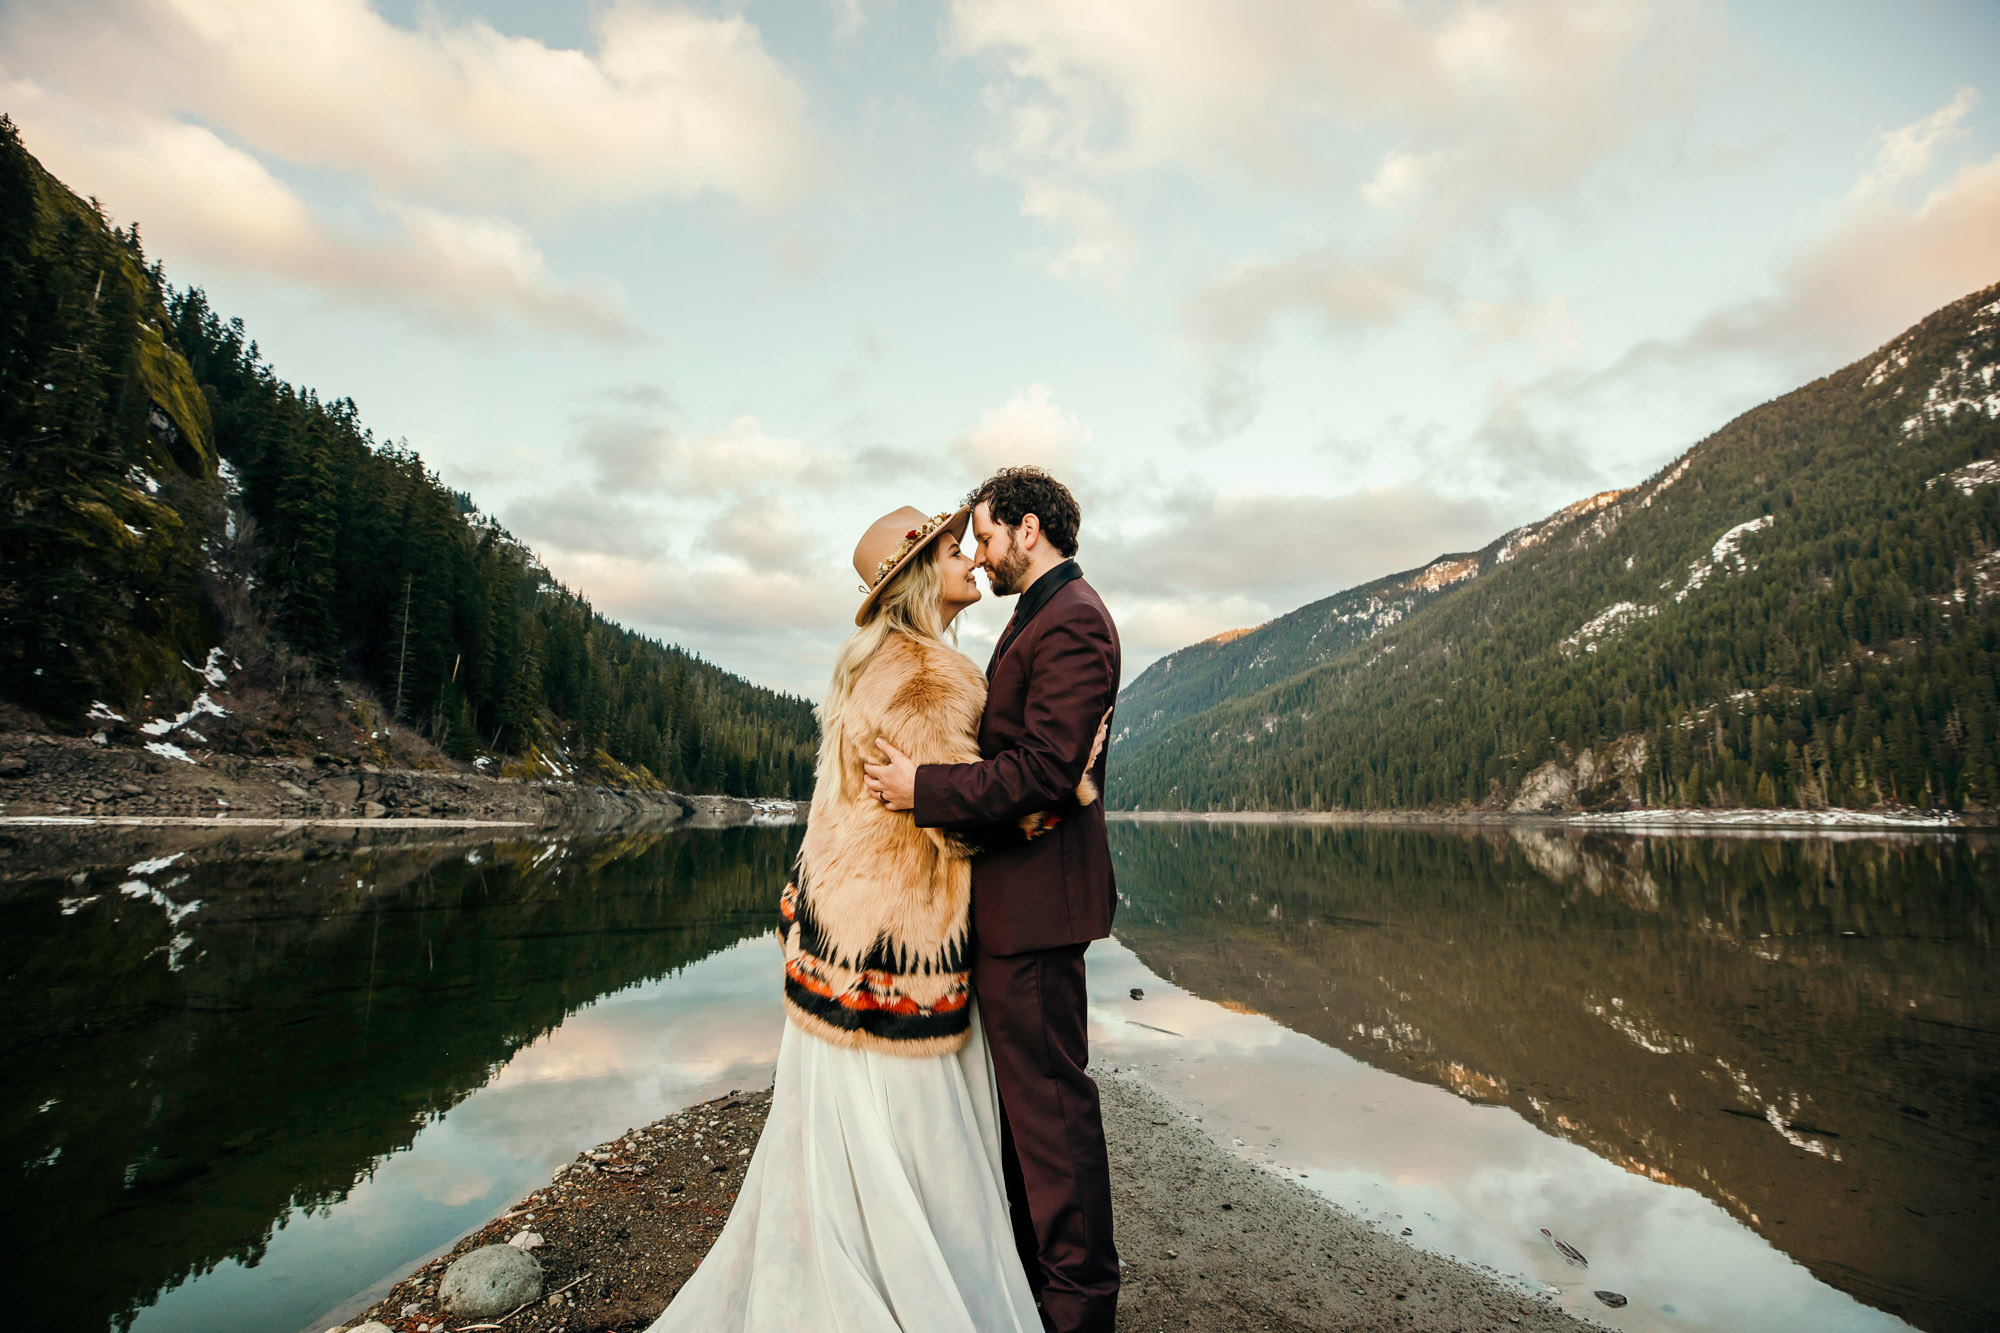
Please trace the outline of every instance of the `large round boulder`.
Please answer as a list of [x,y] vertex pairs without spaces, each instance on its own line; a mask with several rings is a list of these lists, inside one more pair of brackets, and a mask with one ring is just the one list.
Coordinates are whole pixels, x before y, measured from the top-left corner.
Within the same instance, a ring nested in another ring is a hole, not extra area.
[[462,1316],[478,1318],[498,1317],[540,1297],[544,1279],[540,1263],[526,1250],[505,1244],[492,1244],[472,1250],[450,1264],[441,1283],[439,1297],[445,1311]]

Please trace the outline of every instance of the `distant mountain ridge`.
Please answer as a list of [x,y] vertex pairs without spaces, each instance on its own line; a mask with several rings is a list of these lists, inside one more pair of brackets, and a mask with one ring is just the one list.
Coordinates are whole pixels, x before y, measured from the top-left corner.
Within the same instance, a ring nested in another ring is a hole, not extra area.
[[1262,625],[1224,632],[1161,658],[1120,694],[1117,742],[1137,743],[1180,717],[1284,679],[1382,633],[1448,589],[1508,562],[1521,551],[1540,545],[1571,522],[1614,502],[1629,491],[1608,491],[1571,504],[1544,519],[1512,529],[1477,551],[1441,555],[1424,565],[1362,584],[1288,613]]
[[2000,802],[2000,703],[1993,694],[2000,667],[2000,381],[2000,285],[1955,301],[1858,363],[1742,415],[1637,486],[1598,493],[1487,544],[1329,597],[1246,632],[1163,657],[1121,693],[1109,798],[1115,806],[1200,809],[1467,808],[1549,810],[1643,805],[1920,806],[1990,809]]

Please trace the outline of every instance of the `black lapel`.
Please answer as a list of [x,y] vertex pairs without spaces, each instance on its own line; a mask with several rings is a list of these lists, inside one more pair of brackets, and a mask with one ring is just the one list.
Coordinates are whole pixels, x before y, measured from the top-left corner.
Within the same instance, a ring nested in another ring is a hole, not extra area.
[[1027,625],[1061,587],[1082,576],[1082,571],[1072,558],[1067,560],[1046,572],[1027,590],[1021,594],[1012,618],[995,649],[987,671],[989,680],[1007,651],[1025,629]]

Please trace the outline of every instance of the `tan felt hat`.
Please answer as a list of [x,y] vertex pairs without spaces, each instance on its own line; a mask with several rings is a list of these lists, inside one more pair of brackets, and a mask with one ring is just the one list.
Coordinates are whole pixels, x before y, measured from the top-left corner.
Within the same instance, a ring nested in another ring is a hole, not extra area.
[[948,533],[955,539],[962,539],[970,513],[970,506],[928,517],[915,507],[903,506],[878,519],[866,530],[854,550],[853,565],[862,582],[861,589],[866,595],[855,615],[856,626],[864,625],[880,593],[909,561],[941,535]]

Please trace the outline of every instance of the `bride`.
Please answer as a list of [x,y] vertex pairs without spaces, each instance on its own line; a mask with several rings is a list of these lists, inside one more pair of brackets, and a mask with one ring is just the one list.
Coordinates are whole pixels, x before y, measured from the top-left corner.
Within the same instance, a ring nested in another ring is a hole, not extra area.
[[980,598],[973,559],[960,548],[969,510],[932,516],[906,506],[873,523],[853,553],[865,594],[818,711],[822,736],[807,832],[780,906],[786,1014],[768,1119],[729,1220],[713,1248],[649,1333],[893,1333],[1039,1333],[1042,1323],[1015,1245],[1002,1173],[999,1113],[991,1062],[968,981],[970,846],[868,798],[861,764],[880,761],[875,738],[886,738],[920,763],[976,762],[986,683],[978,668],[951,645],[956,614]]

